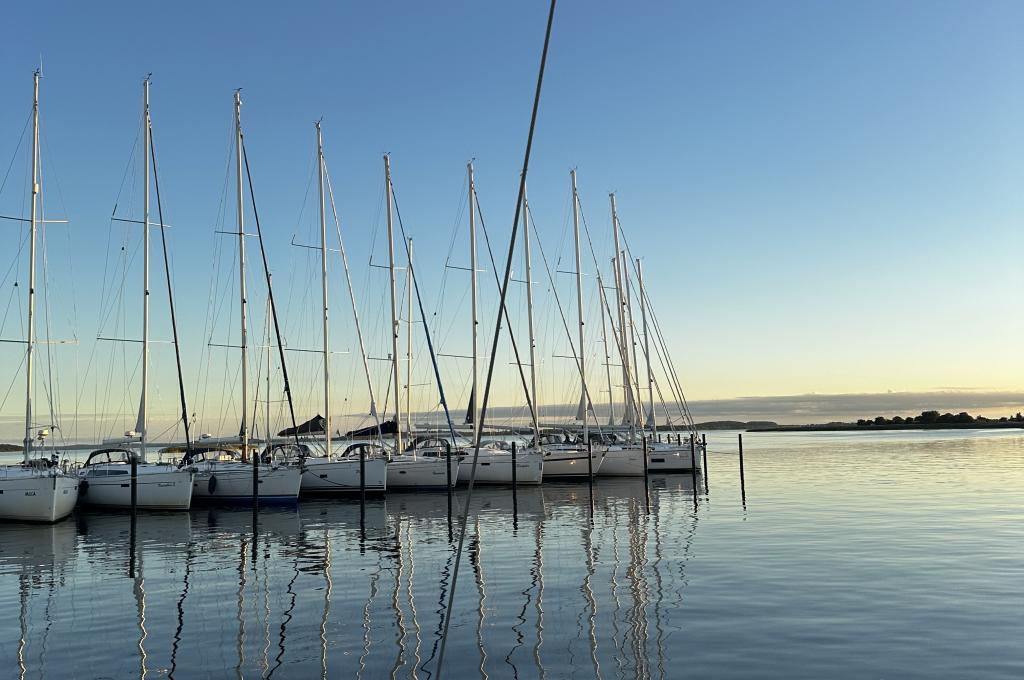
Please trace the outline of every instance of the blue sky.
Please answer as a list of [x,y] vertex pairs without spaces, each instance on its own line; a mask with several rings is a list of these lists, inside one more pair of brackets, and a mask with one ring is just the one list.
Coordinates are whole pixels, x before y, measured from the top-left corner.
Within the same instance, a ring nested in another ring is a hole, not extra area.
[[[946,389],[1021,390],[1023,317],[1014,310],[1024,279],[1015,248],[1022,226],[1024,171],[1023,5],[1011,2],[669,2],[638,5],[563,1],[558,8],[530,178],[531,205],[548,254],[565,257],[567,169],[577,167],[587,220],[607,250],[607,192],[617,191],[623,228],[644,264],[647,282],[686,388],[693,398]],[[317,345],[315,309],[303,294],[308,253],[287,245],[315,237],[310,188],[314,120],[323,117],[326,151],[362,302],[368,311],[379,307],[386,280],[365,266],[371,251],[381,261],[381,153],[391,152],[396,187],[430,309],[438,306],[443,268],[460,214],[466,160],[477,158],[477,179],[492,236],[505,248],[542,37],[546,3],[279,4],[281,3],[38,3],[7,8],[8,35],[0,46],[0,160],[16,163],[0,197],[0,214],[21,214],[27,158],[14,150],[29,111],[32,71],[42,55],[47,214],[68,213],[72,227],[52,227],[53,263],[73,257],[73,269],[53,267],[54,290],[73,288],[73,315],[65,298],[53,302],[82,340],[74,358],[81,395],[111,381],[85,371],[97,332],[108,238],[124,232],[108,221],[138,133],[141,78],[152,71],[156,140],[190,375],[194,391],[224,391],[225,378],[203,378],[204,325],[230,141],[232,91],[242,87],[243,119],[259,202],[281,299],[300,300],[289,311],[291,345]],[[353,349],[345,287],[334,264],[335,349]],[[157,350],[160,413],[174,412],[169,356]],[[351,358],[337,358],[338,404],[359,375]],[[0,361],[2,388],[16,378],[19,356],[8,344]],[[557,353],[557,324],[543,291],[548,342],[543,352]],[[6,254],[17,244],[15,223],[3,223],[0,244]],[[456,395],[464,392],[465,366],[448,368]],[[5,419],[20,414],[21,400],[12,396],[1,409]],[[315,385],[314,368],[297,360],[295,373]],[[515,404],[514,380],[505,380],[500,401]],[[154,334],[166,333],[159,307],[154,307]],[[447,284],[443,308],[464,289]],[[562,392],[550,387],[544,399],[559,402]],[[450,262],[465,265],[465,252],[455,250]],[[138,314],[129,297],[126,325]],[[4,335],[19,335],[7,320]]]

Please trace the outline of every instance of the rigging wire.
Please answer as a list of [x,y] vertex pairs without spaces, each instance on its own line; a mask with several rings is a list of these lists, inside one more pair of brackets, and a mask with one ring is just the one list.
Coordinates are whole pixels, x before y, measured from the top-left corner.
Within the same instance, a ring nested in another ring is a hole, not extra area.
[[257,230],[257,239],[259,244],[264,270],[270,307],[280,358],[284,391],[287,396],[294,438],[297,447],[302,451],[298,436],[294,407],[284,354],[285,348],[282,340],[276,307],[271,284],[271,277],[258,214],[248,160],[243,137],[242,150],[250,198]]
[[[172,332],[172,340],[174,345],[180,402],[182,423],[184,430],[186,453],[190,453],[192,447],[191,442],[189,418],[187,407],[176,315],[165,227],[155,151],[155,141],[153,137],[151,121],[147,121],[150,139],[150,160],[152,164],[162,250]],[[148,224],[143,227],[148,229]]]
[[460,524],[459,540],[452,577],[452,582],[444,618],[444,627],[437,665],[438,678],[442,678],[444,657],[452,615],[458,575],[465,539],[484,426],[488,407],[502,319],[514,255],[518,225],[523,199],[534,135],[556,4],[557,0],[551,0],[533,104],[523,164],[502,285],[499,305],[481,408],[469,484],[463,512]]

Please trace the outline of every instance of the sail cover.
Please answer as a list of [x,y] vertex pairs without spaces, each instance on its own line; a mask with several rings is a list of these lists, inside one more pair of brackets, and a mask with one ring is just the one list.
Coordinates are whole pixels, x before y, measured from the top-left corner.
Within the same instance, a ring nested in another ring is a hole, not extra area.
[[391,435],[397,433],[397,425],[394,419],[381,423],[379,433],[376,425],[358,429],[347,432],[345,436],[354,437],[365,437],[383,435]]
[[292,428],[288,428],[279,432],[276,436],[283,437],[308,434],[319,434],[324,433],[326,425],[326,419],[319,414],[309,420]]

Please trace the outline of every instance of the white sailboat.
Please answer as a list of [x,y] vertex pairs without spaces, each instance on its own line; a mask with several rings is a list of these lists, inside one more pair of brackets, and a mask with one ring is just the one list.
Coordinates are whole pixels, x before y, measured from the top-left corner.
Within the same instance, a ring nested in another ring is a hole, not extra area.
[[[148,436],[148,408],[150,269],[150,172],[152,132],[149,101],[150,78],[143,81],[143,187],[143,321],[141,378],[142,383],[137,425],[139,448],[137,455],[130,447],[101,449],[91,453],[80,470],[79,500],[84,504],[112,508],[130,508],[132,504],[132,483],[131,476],[132,459],[136,458],[136,508],[152,510],[188,510],[191,504],[194,470],[190,467],[178,467],[168,462],[151,463],[147,461]],[[126,437],[134,440],[136,432],[129,432]]]
[[262,462],[254,447],[250,447],[247,413],[249,404],[248,385],[248,359],[247,336],[248,330],[245,262],[245,244],[243,186],[243,138],[240,117],[241,102],[240,93],[236,91],[234,97],[236,188],[237,220],[239,251],[241,390],[241,405],[240,450],[220,448],[192,449],[182,461],[182,465],[194,465],[196,472],[193,488],[193,499],[197,501],[239,503],[252,503],[255,495],[260,503],[297,503],[301,480],[301,471],[299,467],[269,460]]
[[[303,445],[305,450],[299,454],[297,464],[302,465],[301,493],[329,494],[358,492],[362,489],[368,492],[382,492],[386,489],[387,467],[385,456],[373,455],[366,457],[366,453],[377,453],[373,450],[348,447],[342,451],[336,451],[332,443],[330,379],[330,360],[328,298],[328,248],[327,244],[325,180],[326,164],[323,149],[321,126],[319,120],[316,124],[318,167],[318,196],[320,240],[323,338],[323,372],[324,436],[323,449],[319,452],[315,445]],[[362,459],[358,451],[364,451]]]
[[[630,459],[629,468],[612,465],[610,471],[635,476],[643,474],[643,438],[647,437],[647,464],[649,472],[687,472],[700,468],[702,445],[695,441],[692,431],[685,443],[657,442],[655,387],[649,339],[647,299],[643,284],[641,259],[636,260],[637,281],[643,328],[649,410],[645,422],[639,397],[640,385],[637,375],[639,369],[631,310],[631,295],[625,249],[620,251],[619,240],[620,227],[614,194],[610,195],[616,254],[613,263],[619,314],[619,332],[616,336],[623,369],[623,382],[625,401],[624,425],[628,427],[627,436],[609,447],[609,454],[621,460]],[[691,453],[691,439],[695,448]]]
[[[28,309],[26,344],[26,385],[25,430],[23,442],[23,462],[19,465],[0,466],[0,520],[29,521],[53,523],[71,514],[78,498],[78,479],[58,467],[56,457],[32,459],[33,431],[33,355],[36,342],[34,322],[36,277],[36,239],[40,198],[39,155],[39,87],[40,73],[36,70],[34,78],[31,172]],[[49,432],[46,428],[39,430],[36,436],[42,446]]]
[[395,399],[395,448],[387,467],[387,488],[409,490],[445,489],[457,483],[459,470],[458,457],[452,456],[450,462],[443,457],[435,455],[422,455],[414,448],[406,450],[403,443],[398,344],[399,333],[398,304],[396,293],[393,214],[393,191],[389,156],[384,155],[385,175],[385,194],[389,263],[392,358],[391,362]]
[[[606,451],[604,447],[596,446],[592,451],[586,439],[564,430],[541,431],[538,420],[536,365],[536,345],[534,324],[532,274],[530,240],[530,224],[528,202],[524,185],[522,211],[523,215],[524,255],[529,341],[530,385],[532,409],[531,413],[534,435],[526,449],[529,452],[540,452],[543,457],[543,473],[545,479],[558,478],[587,478],[598,473],[604,462]],[[581,370],[581,378],[585,392],[585,377]],[[577,215],[575,193],[574,191],[574,215]],[[576,225],[578,231],[578,217]]]
[[[543,478],[543,455],[541,451],[522,448],[513,459],[510,446],[505,442],[484,442],[481,446],[477,458],[474,484],[540,484]],[[476,225],[476,215],[477,205],[473,163],[469,161],[467,165],[468,179],[470,263],[471,281],[471,334],[472,340],[471,397],[467,415],[467,422],[473,425],[472,442],[477,442],[479,433],[479,417],[477,404],[478,384],[478,295]],[[459,476],[462,483],[468,484],[473,474],[474,456],[474,444],[458,448],[460,467]]]

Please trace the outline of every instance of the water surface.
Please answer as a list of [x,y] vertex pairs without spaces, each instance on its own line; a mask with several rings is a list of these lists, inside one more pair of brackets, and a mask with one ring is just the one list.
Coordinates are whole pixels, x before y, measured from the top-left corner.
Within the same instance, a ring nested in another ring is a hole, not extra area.
[[[446,678],[525,678],[1022,678],[1024,669],[1024,435],[1014,431],[746,434],[746,504],[741,501],[735,433],[715,433],[709,440],[709,494],[699,478],[696,499],[689,475],[653,476],[646,495],[642,479],[598,479],[591,494],[587,484],[549,484],[512,495],[509,489],[478,489],[468,530],[446,660]],[[133,541],[128,515],[83,511],[53,527],[0,524],[0,677],[47,678],[349,678],[434,677],[444,607],[451,585],[457,520],[450,527],[445,494],[391,494],[366,506],[344,501],[303,501],[296,510],[263,510],[254,532],[251,511],[218,508],[139,516]]]

